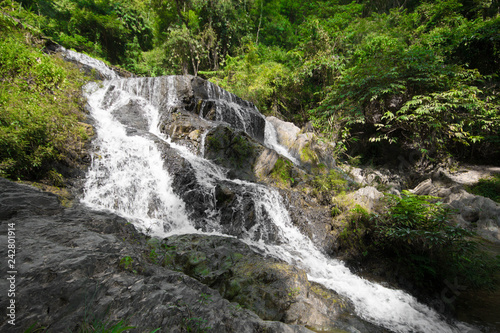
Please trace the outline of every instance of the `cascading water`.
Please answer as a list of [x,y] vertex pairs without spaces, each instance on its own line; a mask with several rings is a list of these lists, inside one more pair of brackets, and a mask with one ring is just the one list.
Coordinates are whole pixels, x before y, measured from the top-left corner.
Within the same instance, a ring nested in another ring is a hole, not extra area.
[[188,220],[184,204],[173,192],[169,175],[163,169],[163,161],[159,150],[152,140],[139,136],[129,136],[125,127],[113,118],[112,111],[122,105],[130,101],[125,93],[108,106],[102,102],[106,92],[106,88],[99,89],[96,84],[87,86],[88,102],[93,114],[97,120],[96,129],[98,138],[94,143],[98,147],[98,152],[94,154],[91,167],[88,172],[83,202],[94,208],[102,208],[112,210],[132,220],[139,229],[150,234],[161,236],[173,229],[178,230],[194,231]]
[[278,143],[277,134],[276,130],[273,124],[266,120],[265,125],[265,132],[264,145],[274,150],[279,154],[287,158],[291,161],[296,165],[300,165],[300,162],[290,154],[288,150],[283,146]]
[[[168,82],[149,79],[124,79],[104,82],[101,88],[94,85],[88,87],[88,100],[92,116],[96,119],[97,139],[95,143],[98,149],[87,177],[84,202],[95,208],[112,210],[130,219],[141,229],[159,237],[174,233],[224,232],[214,204],[203,228],[196,230],[193,221],[189,220],[185,204],[173,191],[169,174],[163,168],[163,161],[158,145],[165,142],[191,164],[196,173],[198,183],[207,196],[213,197],[216,185],[223,182],[240,188],[240,197],[246,196],[253,200],[258,222],[248,227],[243,227],[238,236],[246,242],[263,249],[270,254],[300,267],[308,272],[309,279],[320,283],[350,298],[355,305],[358,315],[370,321],[396,332],[463,332],[470,329],[462,324],[448,324],[434,311],[402,291],[390,289],[363,279],[351,273],[340,261],[325,257],[292,223],[280,195],[275,191],[261,185],[239,180],[226,179],[225,170],[198,156],[194,155],[185,147],[176,145],[158,131],[158,109],[175,105],[175,97],[170,87],[159,88],[158,84]],[[131,104],[140,105],[145,114],[140,115],[148,122],[147,133],[130,135],[130,130],[118,121],[120,110]],[[212,93],[224,96],[221,91]]]

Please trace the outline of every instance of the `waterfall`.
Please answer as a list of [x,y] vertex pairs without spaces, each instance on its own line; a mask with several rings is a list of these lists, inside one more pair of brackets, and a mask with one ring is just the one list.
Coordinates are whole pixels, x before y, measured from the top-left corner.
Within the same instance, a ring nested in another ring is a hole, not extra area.
[[110,68],[106,64],[101,61],[84,54],[67,49],[61,46],[57,47],[57,51],[62,53],[63,57],[67,60],[73,62],[78,63],[86,67],[94,70],[99,73],[103,77],[106,79],[116,79],[120,77]]
[[300,165],[300,162],[294,157],[290,153],[287,148],[283,146],[278,143],[277,135],[277,131],[272,123],[266,120],[265,123],[265,134],[264,145],[269,148],[275,150],[279,154],[287,158],[291,161],[296,165]]
[[[129,136],[124,125],[114,119],[112,112],[130,101],[130,95],[123,94],[109,105],[103,103],[107,87],[98,88],[96,84],[86,86],[89,106],[92,114],[97,120],[96,128],[97,139],[94,143],[98,149],[94,155],[87,177],[83,202],[93,208],[106,209],[112,210],[129,219],[143,232],[158,236],[162,236],[174,229],[189,232],[195,231],[188,220],[184,203],[173,192],[169,175],[163,170],[163,161],[160,151],[154,142],[150,139],[139,136]],[[155,119],[150,116],[150,120]]]
[[[226,171],[201,157],[193,154],[185,147],[173,143],[159,131],[159,109],[172,107],[176,102],[172,87],[166,87],[172,78],[164,80],[142,79],[128,79],[105,81],[102,87],[92,84],[86,88],[91,115],[96,121],[97,138],[95,142],[96,150],[87,178],[83,202],[96,209],[108,209],[128,218],[142,231],[160,237],[175,233],[201,233],[206,232],[224,234],[222,222],[214,204],[208,209],[206,224],[197,230],[189,217],[185,203],[173,192],[171,175],[165,170],[161,150],[162,143],[176,150],[194,169],[198,183],[207,196],[213,198],[216,185],[223,183],[239,188],[238,199],[249,198],[254,202],[257,223],[242,227],[237,236],[246,242],[264,250],[269,254],[284,260],[305,270],[310,280],[318,282],[351,299],[358,315],[367,320],[396,332],[463,332],[470,328],[460,323],[448,324],[440,315],[405,292],[388,288],[353,275],[340,261],[327,257],[318,250],[309,238],[305,236],[292,224],[287,210],[279,193],[262,185],[240,180],[231,180],[226,177]],[[120,120],[120,112],[130,109],[130,105],[138,106],[142,110],[141,121],[135,119],[139,124],[148,123],[141,129],[135,130]],[[266,127],[266,143],[274,148],[281,149],[272,140],[272,129]],[[223,91],[215,90],[211,94],[224,96]]]

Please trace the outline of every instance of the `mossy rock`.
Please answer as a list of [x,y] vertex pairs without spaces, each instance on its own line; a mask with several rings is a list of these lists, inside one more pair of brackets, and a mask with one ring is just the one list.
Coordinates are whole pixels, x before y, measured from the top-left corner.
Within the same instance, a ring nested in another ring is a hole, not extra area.
[[254,174],[253,167],[259,155],[266,149],[243,131],[236,131],[224,125],[219,125],[208,134],[205,141],[205,157],[219,165],[229,169],[228,177],[233,178],[255,181],[256,177]]
[[161,264],[170,268],[181,271],[215,289],[225,298],[256,313],[262,319],[279,321],[301,325],[306,325],[318,329],[327,330],[345,328],[347,324],[342,318],[352,318],[353,306],[351,302],[333,291],[308,280],[306,272],[283,261],[262,255],[238,239],[218,236],[196,235],[180,235],[167,238],[160,242],[150,242],[149,246],[155,249],[161,258],[166,258]]

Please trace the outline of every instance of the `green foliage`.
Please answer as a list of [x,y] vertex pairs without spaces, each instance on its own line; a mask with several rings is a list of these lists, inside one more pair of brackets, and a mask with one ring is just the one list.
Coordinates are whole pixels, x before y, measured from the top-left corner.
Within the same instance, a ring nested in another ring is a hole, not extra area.
[[[213,82],[242,98],[252,102],[265,114],[275,114],[278,109],[286,107],[282,102],[281,93],[281,88],[283,84],[287,79],[289,72],[286,67],[273,59],[280,56],[280,49],[268,49],[264,47],[258,47],[250,43],[245,46],[245,56],[227,58],[225,70],[216,77],[212,78]],[[265,57],[266,61],[260,60]]]
[[126,321],[122,320],[117,322],[106,321],[94,320],[92,323],[86,322],[82,325],[78,329],[77,333],[118,333],[125,332],[134,329],[136,327],[128,325]]
[[340,172],[335,171],[334,169],[330,169],[327,173],[321,173],[313,178],[312,178],[311,182],[314,189],[318,192],[331,192],[332,195],[344,194],[349,189],[349,185],[347,180],[343,176]]
[[401,273],[413,280],[420,287],[438,289],[442,287],[443,281],[457,278],[469,287],[485,288],[493,286],[495,282],[495,273],[500,267],[500,263],[489,258],[477,248],[477,244],[471,240],[473,233],[465,229],[455,226],[450,222],[451,210],[435,198],[428,196],[418,196],[404,191],[400,197],[390,195],[386,196],[387,210],[380,214],[368,214],[355,209],[351,215],[341,235],[341,240],[344,246],[352,251],[373,257],[382,256],[396,261],[400,267]]
[[131,270],[133,265],[133,260],[130,256],[126,256],[121,259],[120,258],[119,266],[124,268],[126,270]]
[[[490,74],[495,67],[493,62],[481,68],[476,61],[479,71],[459,66],[450,59],[461,59],[462,64],[470,64],[465,55],[466,43],[480,39],[491,52],[484,54],[481,48],[474,48],[478,53],[476,59],[482,57],[495,60],[496,50],[496,19],[485,23],[471,23],[464,18],[457,9],[462,7],[459,2],[450,0],[433,3],[422,3],[411,13],[395,9],[385,14],[377,14],[353,22],[345,29],[344,38],[340,52],[346,59],[334,84],[329,85],[323,98],[310,113],[315,125],[324,131],[332,133],[334,139],[349,132],[340,130],[343,126],[360,128],[359,124],[375,125],[376,131],[371,137],[372,141],[386,140],[390,142],[396,142],[405,148],[420,148],[427,156],[442,157],[452,153],[464,156],[469,146],[483,140],[492,142],[491,134],[497,132],[499,109],[495,89],[484,90],[485,74]],[[479,31],[488,38],[477,37]]]
[[461,158],[484,157],[500,153],[498,132],[500,108],[498,73],[500,67],[498,1],[441,0],[429,2],[417,0],[399,1],[339,1],[239,0],[189,1],[167,0],[102,1],[88,0],[20,0],[1,2],[7,11],[35,31],[41,31],[63,45],[119,64],[139,75],[196,74],[201,71],[214,82],[243,98],[251,101],[265,114],[272,114],[301,125],[311,120],[317,130],[338,143],[336,154],[347,152],[354,142],[388,142],[405,149],[420,149],[424,157],[431,159],[453,156]]
[[0,29],[11,33],[0,35],[0,75],[2,79],[2,85],[0,89],[0,176],[15,179],[38,179],[48,176],[60,187],[62,179],[57,171],[51,170],[52,164],[61,162],[71,165],[78,156],[84,141],[87,137],[86,128],[78,121],[83,119],[81,89],[84,79],[78,71],[60,59],[50,57],[39,50],[40,46],[35,47],[38,39],[26,31],[20,30],[2,14]]
[[278,183],[284,186],[292,185],[295,181],[291,174],[293,164],[289,161],[285,160],[280,157],[276,162],[272,171],[271,172],[271,177],[278,181]]
[[474,185],[467,187],[467,190],[471,193],[482,196],[487,197],[499,203],[500,203],[500,174],[496,174],[489,178],[484,179],[480,179],[478,183]]
[[115,64],[130,65],[130,57],[135,47],[143,51],[151,49],[153,45],[153,32],[151,26],[143,12],[144,8],[139,8],[136,3],[112,1],[76,0],[58,0],[54,1],[40,0],[24,0],[19,2],[24,10],[13,11],[12,14],[33,26],[65,47],[88,53],[94,56],[102,57]]

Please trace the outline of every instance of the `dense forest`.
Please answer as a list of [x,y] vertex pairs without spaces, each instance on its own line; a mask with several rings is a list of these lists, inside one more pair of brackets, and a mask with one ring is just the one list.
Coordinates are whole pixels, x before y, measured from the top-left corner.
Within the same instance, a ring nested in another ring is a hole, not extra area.
[[[1,5],[3,13],[64,46],[97,57],[128,70],[137,75],[152,76],[175,74],[199,75],[256,104],[263,114],[277,116],[300,126],[310,122],[317,132],[336,142],[339,157],[356,157],[366,164],[384,161],[396,150],[417,152],[419,163],[458,160],[491,164],[500,161],[499,135],[500,5],[499,0],[446,0],[430,1],[408,0],[379,1],[317,0],[136,0],[132,1],[106,0],[28,0],[12,1],[2,0]],[[4,45],[9,48],[4,36]]]

